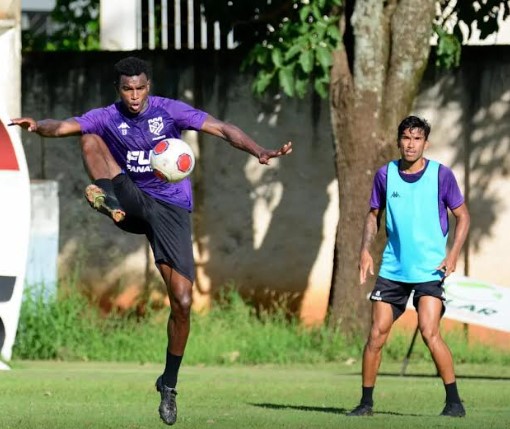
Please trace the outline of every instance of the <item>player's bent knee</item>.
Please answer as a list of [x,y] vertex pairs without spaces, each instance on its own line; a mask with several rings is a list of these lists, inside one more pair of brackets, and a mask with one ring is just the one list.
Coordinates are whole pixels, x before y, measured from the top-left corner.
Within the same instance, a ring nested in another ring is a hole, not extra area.
[[440,338],[439,331],[439,330],[435,328],[423,327],[425,328],[420,328],[420,331],[423,339],[426,344],[436,341]]
[[387,336],[389,332],[384,332],[380,330],[376,329],[372,329],[369,338],[367,342],[367,347],[372,351],[378,351],[382,349],[386,341]]
[[187,293],[183,293],[181,294],[177,294],[172,297],[172,310],[176,312],[181,317],[186,319],[190,317],[192,302],[192,298],[191,294]]
[[373,325],[370,332],[370,337],[376,339],[382,339],[387,337],[390,331],[390,329],[384,326],[374,325]]

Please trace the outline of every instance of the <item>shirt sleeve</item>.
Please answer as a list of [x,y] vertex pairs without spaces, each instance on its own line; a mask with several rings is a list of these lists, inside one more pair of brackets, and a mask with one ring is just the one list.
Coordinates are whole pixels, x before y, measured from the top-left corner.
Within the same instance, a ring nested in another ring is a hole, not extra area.
[[443,165],[440,165],[439,170],[439,182],[440,192],[441,198],[444,203],[450,210],[454,210],[460,206],[464,203],[464,198],[452,170],[447,167]]
[[370,209],[384,209],[386,205],[387,169],[387,165],[385,165],[376,172],[374,178],[372,190],[370,201]]
[[185,130],[192,130],[199,131],[201,128],[207,116],[207,113],[191,106],[179,100],[173,100],[167,99],[166,107],[179,128]]
[[104,112],[104,108],[97,108],[89,111],[80,116],[74,118],[80,125],[82,134],[101,134],[104,128],[102,118],[105,117]]

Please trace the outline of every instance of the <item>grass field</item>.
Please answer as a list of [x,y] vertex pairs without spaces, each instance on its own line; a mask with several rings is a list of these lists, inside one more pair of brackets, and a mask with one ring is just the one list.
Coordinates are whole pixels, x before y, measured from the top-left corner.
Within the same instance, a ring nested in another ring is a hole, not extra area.
[[[374,417],[350,418],[343,415],[358,403],[360,386],[359,365],[331,364],[316,366],[293,365],[285,366],[183,367],[180,375],[178,402],[179,415],[176,428],[266,429],[291,428],[373,428],[377,429],[424,428],[460,428],[505,429],[510,427],[510,367],[503,367],[466,365],[457,367],[460,391],[468,414],[464,419],[441,418],[437,416],[443,407],[444,390],[430,365],[410,362],[406,377],[398,376],[400,364],[383,364],[375,393],[375,413]],[[142,365],[135,364],[47,362],[16,361],[12,363],[12,371],[0,371],[0,429],[97,429],[116,428],[129,429],[162,428],[166,426],[159,420],[157,410],[160,398],[152,385],[162,367],[150,364]]]

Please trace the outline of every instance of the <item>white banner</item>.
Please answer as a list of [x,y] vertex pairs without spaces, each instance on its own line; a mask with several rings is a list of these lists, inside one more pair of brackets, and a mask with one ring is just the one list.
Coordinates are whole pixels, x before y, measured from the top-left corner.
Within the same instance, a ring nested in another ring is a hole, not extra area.
[[18,130],[8,126],[10,119],[0,108],[0,194],[2,198],[2,203],[0,213],[0,358],[6,361],[10,360],[17,329],[26,269],[30,226],[30,185],[26,161]]
[[[464,323],[480,325],[489,328],[503,331],[510,332],[510,287],[505,287],[492,284],[472,278],[455,275],[451,275],[445,280],[446,310],[444,317]],[[408,307],[412,308],[412,297],[408,302]]]

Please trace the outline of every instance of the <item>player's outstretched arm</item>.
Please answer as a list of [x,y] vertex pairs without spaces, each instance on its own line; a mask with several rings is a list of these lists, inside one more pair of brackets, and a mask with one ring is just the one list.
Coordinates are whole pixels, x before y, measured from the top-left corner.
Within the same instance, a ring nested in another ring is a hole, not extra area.
[[62,137],[82,134],[81,133],[81,128],[78,122],[72,118],[65,120],[46,119],[38,121],[29,117],[11,119],[11,123],[8,125],[17,125],[30,132],[34,132],[43,137]]
[[208,115],[201,129],[203,131],[207,133],[221,138],[229,142],[234,147],[249,153],[258,158],[261,164],[269,164],[269,160],[272,158],[278,157],[292,153],[292,143],[290,142],[285,144],[278,149],[274,150],[266,149],[258,145],[258,144],[239,128],[233,125],[216,119],[212,116]]
[[373,241],[374,241],[378,231],[380,222],[380,210],[376,209],[371,209],[366,216],[360,251],[359,264],[359,274],[360,284],[364,284],[367,278],[367,274],[374,275],[374,262],[369,250]]

